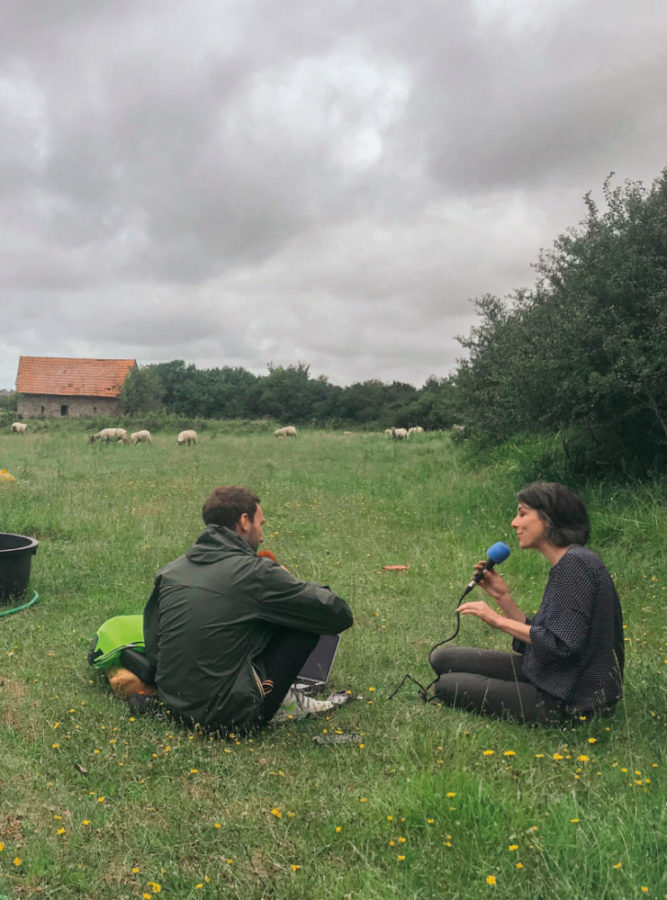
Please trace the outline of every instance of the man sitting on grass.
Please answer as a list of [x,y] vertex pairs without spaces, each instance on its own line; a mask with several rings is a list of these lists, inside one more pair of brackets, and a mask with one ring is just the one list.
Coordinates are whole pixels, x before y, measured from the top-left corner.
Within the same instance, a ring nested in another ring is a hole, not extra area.
[[[146,656],[154,669],[159,702],[177,718],[206,730],[249,732],[269,722],[327,711],[344,702],[345,693],[320,702],[291,686],[322,634],[337,634],[354,624],[348,604],[327,587],[301,582],[272,559],[257,556],[264,520],[259,498],[241,486],[217,487],[203,505],[202,515],[207,526],[194,545],[183,555],[158,571],[153,592],[144,611],[144,633]],[[134,696],[137,713],[156,700]]]

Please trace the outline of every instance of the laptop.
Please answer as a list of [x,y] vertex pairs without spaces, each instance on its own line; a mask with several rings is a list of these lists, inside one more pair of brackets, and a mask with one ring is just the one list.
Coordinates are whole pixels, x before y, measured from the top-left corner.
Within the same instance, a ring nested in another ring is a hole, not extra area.
[[334,661],[341,635],[321,635],[315,647],[305,662],[294,683],[296,688],[308,694],[319,693],[325,689]]

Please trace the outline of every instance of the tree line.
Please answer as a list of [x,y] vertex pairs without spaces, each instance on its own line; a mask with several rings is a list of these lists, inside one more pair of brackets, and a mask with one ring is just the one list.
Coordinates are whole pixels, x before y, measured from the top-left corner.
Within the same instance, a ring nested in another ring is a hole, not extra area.
[[133,415],[161,408],[166,412],[182,416],[225,419],[271,418],[283,424],[374,428],[391,426],[408,427],[417,424],[429,429],[448,429],[455,421],[452,386],[449,379],[431,378],[422,388],[396,381],[386,384],[378,380],[369,380],[344,387],[331,384],[325,376],[312,377],[306,363],[283,366],[269,365],[267,375],[256,375],[238,367],[199,369],[180,360],[137,368],[129,373],[124,385],[121,398],[124,411]]

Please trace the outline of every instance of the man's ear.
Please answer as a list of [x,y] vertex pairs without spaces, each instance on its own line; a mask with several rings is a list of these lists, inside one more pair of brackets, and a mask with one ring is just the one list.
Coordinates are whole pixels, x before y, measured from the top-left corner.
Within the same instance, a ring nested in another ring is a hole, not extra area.
[[234,529],[238,534],[243,535],[248,532],[249,518],[246,512],[243,512],[234,527]]

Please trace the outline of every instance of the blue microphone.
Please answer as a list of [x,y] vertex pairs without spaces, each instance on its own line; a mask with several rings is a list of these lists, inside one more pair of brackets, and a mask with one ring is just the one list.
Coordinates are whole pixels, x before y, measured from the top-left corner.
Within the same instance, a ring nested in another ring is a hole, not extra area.
[[466,596],[482,579],[485,571],[491,570],[495,565],[503,562],[510,554],[510,548],[503,542],[495,542],[487,551],[487,558],[481,569],[476,573],[467,586],[462,597]]

